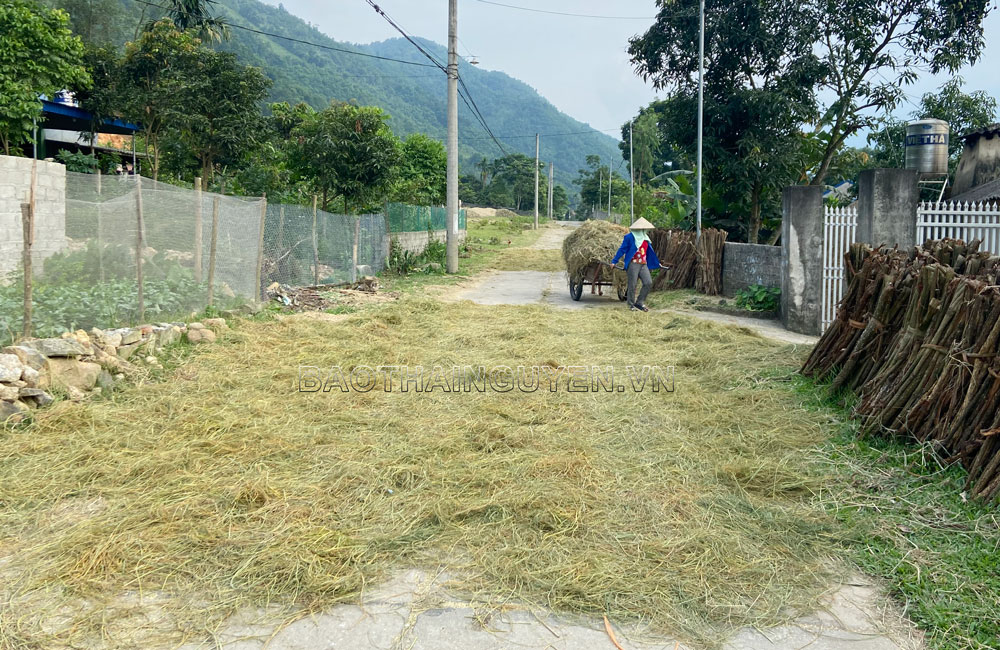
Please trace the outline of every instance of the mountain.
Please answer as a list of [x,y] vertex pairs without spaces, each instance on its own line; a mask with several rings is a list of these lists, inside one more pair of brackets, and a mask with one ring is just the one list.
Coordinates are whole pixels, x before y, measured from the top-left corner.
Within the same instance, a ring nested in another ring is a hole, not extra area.
[[[306,102],[319,109],[333,99],[380,106],[391,116],[390,125],[399,137],[419,131],[444,141],[446,130],[446,78],[442,70],[369,58],[280,39],[234,28],[231,40],[222,46],[235,52],[243,62],[260,67],[273,79],[272,101]],[[555,162],[556,180],[575,193],[571,182],[589,154],[617,153],[617,141],[564,114],[532,88],[502,72],[484,70],[460,61],[460,75],[483,117],[508,153],[520,152],[534,157],[534,132],[545,134],[570,134],[542,138],[542,160]],[[280,6],[274,7],[255,0],[221,0],[214,6],[223,18],[233,24],[330,47],[420,63],[430,63],[412,44],[401,38],[365,45],[336,42]],[[469,106],[459,100],[460,145],[460,165],[462,173],[476,173],[473,164],[484,157],[492,159],[504,154],[477,122]],[[447,49],[439,44],[415,38],[437,61],[446,62]]]

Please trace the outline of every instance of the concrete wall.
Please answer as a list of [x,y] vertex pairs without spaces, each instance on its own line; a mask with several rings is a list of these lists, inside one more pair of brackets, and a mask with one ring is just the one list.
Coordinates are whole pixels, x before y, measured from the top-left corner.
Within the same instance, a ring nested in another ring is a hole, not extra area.
[[[0,155],[0,275],[16,269],[20,265],[23,246],[23,232],[21,204],[28,201],[31,181],[32,159]],[[33,248],[33,264],[40,273],[43,260],[66,247],[65,226],[65,204],[66,170],[63,164],[38,160],[37,167],[35,210],[35,238]]]
[[[430,240],[427,230],[417,232],[395,232],[391,234],[391,238],[396,241],[401,248],[415,254],[419,254],[423,252]],[[446,242],[447,231],[443,229],[430,232],[433,239],[442,242]],[[465,242],[467,230],[459,230],[458,237],[460,243]]]
[[987,136],[987,134],[970,137],[966,139],[955,176],[954,184],[952,188],[952,195],[957,196],[973,188],[993,180],[1000,179],[1000,128]]
[[786,328],[792,331],[805,334],[816,335],[820,333],[822,304],[823,265],[824,209],[822,198],[822,186],[795,186],[785,188],[783,194],[783,207],[781,259],[781,319]]
[[916,242],[916,216],[919,197],[919,175],[916,170],[896,169],[876,169],[860,172],[858,186],[858,215],[856,240],[873,245],[898,246],[905,249],[914,246]]
[[782,247],[769,245],[726,242],[724,246],[722,268],[723,296],[732,297],[738,291],[753,285],[760,285],[777,288],[781,288],[781,259]]

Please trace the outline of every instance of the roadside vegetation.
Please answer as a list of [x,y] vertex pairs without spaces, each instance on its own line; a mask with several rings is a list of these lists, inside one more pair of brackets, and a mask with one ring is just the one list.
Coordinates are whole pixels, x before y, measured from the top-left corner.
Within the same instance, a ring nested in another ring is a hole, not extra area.
[[995,506],[967,500],[963,491],[966,475],[959,465],[945,466],[933,448],[885,437],[860,437],[857,423],[849,418],[848,405],[831,400],[826,389],[800,377],[796,382],[796,389],[810,408],[829,414],[832,434],[820,453],[831,472],[839,477],[820,492],[819,501],[849,532],[845,540],[849,556],[865,573],[881,581],[906,615],[925,633],[928,646],[934,650],[993,650],[1000,638],[1000,618],[996,616],[1000,603],[1000,517]]

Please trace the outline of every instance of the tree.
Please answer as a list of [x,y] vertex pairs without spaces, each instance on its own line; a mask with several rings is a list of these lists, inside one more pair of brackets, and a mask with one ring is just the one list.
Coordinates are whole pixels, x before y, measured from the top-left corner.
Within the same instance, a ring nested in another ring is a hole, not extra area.
[[188,69],[183,72],[186,79],[179,102],[184,109],[176,121],[179,139],[189,149],[200,164],[201,176],[209,182],[213,177],[216,160],[237,165],[262,144],[263,119],[260,113],[260,105],[267,96],[271,81],[258,68],[241,65],[234,54],[227,52],[218,52],[201,47],[197,49],[187,62]]
[[[777,212],[779,188],[797,180],[800,126],[816,116],[815,86],[823,79],[827,69],[813,52],[818,12],[809,3],[796,0],[755,0],[734,4],[711,0],[706,8],[706,43],[704,176],[723,196],[748,242],[756,243],[763,224]],[[643,113],[654,113],[663,144],[673,157],[696,158],[697,130],[691,128],[697,114],[698,0],[661,1],[656,23],[644,35],[631,39],[629,51],[637,71],[657,87],[672,90],[668,98],[641,111],[637,124],[643,121]]]
[[62,10],[44,8],[31,0],[9,0],[0,5],[0,141],[5,155],[10,155],[11,148],[31,139],[34,121],[41,115],[42,105],[39,95],[51,96],[70,85],[82,85],[89,82],[89,77],[82,64],[83,46],[81,40],[70,33],[68,15]]
[[811,180],[813,184],[823,184],[829,166],[846,139],[863,128],[877,128],[879,113],[885,114],[896,108],[904,95],[902,87],[917,79],[917,70],[925,69],[933,73],[945,71],[954,73],[963,65],[978,60],[984,44],[982,24],[990,9],[990,0],[815,0],[826,18],[818,42],[828,72],[819,88],[831,91],[835,98],[826,109],[818,125],[828,133],[827,143]]
[[[622,140],[619,145],[624,160],[631,160],[630,156],[634,155],[635,160],[634,164],[635,182],[640,183],[656,175],[655,164],[660,158],[661,138],[655,113],[647,111],[641,111],[638,117],[633,121],[622,126]],[[630,135],[632,141],[630,147]]]
[[[925,93],[921,99],[919,108],[911,114],[914,119],[936,118],[948,122],[952,134],[949,140],[949,169],[953,172],[957,166],[963,145],[959,136],[995,122],[997,118],[997,100],[984,91],[963,92],[964,80],[960,77],[955,77],[941,86],[936,93]],[[882,119],[877,128],[868,135],[868,144],[873,147],[872,161],[875,166],[900,168],[904,166],[905,122],[889,115]]]
[[167,16],[180,31],[193,31],[206,40],[217,42],[229,37],[228,28],[223,20],[212,15],[210,11],[211,5],[215,4],[215,0],[169,0],[167,8]]
[[309,115],[292,132],[294,150],[290,158],[293,169],[302,177],[308,180],[321,195],[324,210],[335,196],[344,196],[345,211],[362,208],[368,203],[385,195],[392,184],[400,156],[400,145],[387,123],[388,116],[376,107],[334,103],[322,111]]
[[159,21],[148,31],[142,34],[137,42],[127,44],[118,76],[118,98],[125,117],[142,125],[147,142],[153,147],[153,178],[158,179],[160,164],[160,138],[165,128],[176,127],[189,113],[183,102],[188,96],[186,88],[195,81],[189,74],[199,53],[200,40],[190,34],[179,31],[170,21]]
[[629,196],[630,189],[628,180],[624,178],[615,171],[609,175],[609,166],[600,164],[600,157],[593,154],[586,156],[587,168],[578,170],[577,178],[573,180],[573,184],[580,187],[581,211],[588,216],[594,208],[603,211],[607,209],[609,177],[613,179],[612,198],[620,200]]
[[401,145],[401,155],[396,186],[393,191],[393,200],[418,205],[443,205],[446,200],[446,176],[447,160],[446,149],[442,143],[423,134],[417,133],[409,135]]

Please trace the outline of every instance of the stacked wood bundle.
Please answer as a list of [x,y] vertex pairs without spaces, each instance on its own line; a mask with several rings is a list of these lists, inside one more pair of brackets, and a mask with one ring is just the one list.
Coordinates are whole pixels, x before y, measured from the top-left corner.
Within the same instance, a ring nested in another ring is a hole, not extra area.
[[695,285],[695,289],[704,295],[719,295],[722,291],[722,270],[723,250],[727,235],[726,231],[714,228],[702,229],[701,237],[697,244],[697,269]]
[[859,395],[854,414],[862,419],[864,433],[892,433],[935,444],[949,460],[961,462],[969,472],[967,490],[975,497],[989,501],[1000,496],[1000,258],[978,251],[979,241],[933,240],[909,252],[854,244],[844,259],[850,283],[835,320],[819,342],[802,369],[803,374],[832,381],[832,390],[851,389]]
[[697,253],[695,247],[695,236],[693,232],[676,229],[662,229],[656,228],[650,234],[650,239],[657,256],[662,264],[670,267],[669,271],[659,273],[653,284],[652,290],[694,288],[697,262]]

